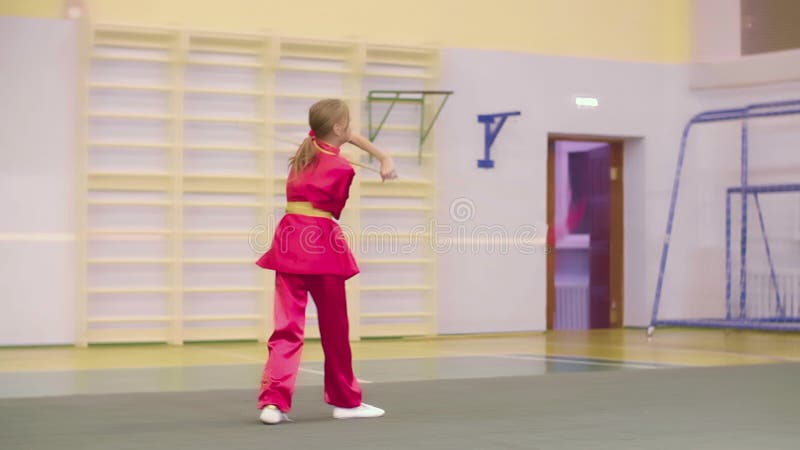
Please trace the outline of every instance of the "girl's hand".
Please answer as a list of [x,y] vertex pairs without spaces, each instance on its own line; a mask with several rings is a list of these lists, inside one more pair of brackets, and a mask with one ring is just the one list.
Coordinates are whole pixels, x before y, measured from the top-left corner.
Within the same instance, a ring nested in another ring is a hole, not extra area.
[[397,178],[397,176],[393,159],[386,153],[379,149],[367,139],[355,132],[353,132],[350,137],[350,143],[363,150],[379,160],[381,164],[380,173],[383,181]]
[[383,181],[395,179],[397,178],[397,174],[395,170],[393,159],[389,155],[385,155],[381,160],[380,174]]

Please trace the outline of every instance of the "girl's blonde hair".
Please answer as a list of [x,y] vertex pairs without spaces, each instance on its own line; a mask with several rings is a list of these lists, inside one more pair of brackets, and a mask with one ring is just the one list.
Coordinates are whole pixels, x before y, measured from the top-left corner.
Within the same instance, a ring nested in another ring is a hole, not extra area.
[[[337,99],[326,99],[316,102],[309,110],[309,126],[317,138],[323,138],[332,133],[335,124],[343,123],[349,126],[349,109],[347,105],[344,101]],[[292,172],[299,173],[315,162],[318,151],[310,135],[303,142],[298,149],[294,156],[290,158],[289,163]]]

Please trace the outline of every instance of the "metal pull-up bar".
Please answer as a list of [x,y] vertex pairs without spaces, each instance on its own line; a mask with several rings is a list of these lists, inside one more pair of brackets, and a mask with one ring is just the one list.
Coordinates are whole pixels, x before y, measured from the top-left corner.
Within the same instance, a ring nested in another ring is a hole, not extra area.
[[[421,91],[405,90],[373,90],[369,92],[367,102],[368,109],[369,137],[371,141],[376,139],[378,135],[384,126],[392,110],[397,103],[415,103],[421,106],[420,116],[418,158],[420,163],[422,159],[422,149],[425,142],[449,97],[454,91],[443,91],[425,90]],[[444,96],[431,121],[426,127],[425,123],[425,103],[428,96]],[[390,103],[379,123],[376,128],[373,125],[372,103]]]

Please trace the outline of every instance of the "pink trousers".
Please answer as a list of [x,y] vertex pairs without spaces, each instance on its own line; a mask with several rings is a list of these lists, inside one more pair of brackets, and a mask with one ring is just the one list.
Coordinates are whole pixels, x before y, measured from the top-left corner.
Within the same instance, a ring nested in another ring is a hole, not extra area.
[[264,369],[258,401],[259,410],[267,405],[274,405],[284,412],[290,411],[303,347],[306,306],[309,292],[314,299],[318,314],[318,321],[325,360],[324,367],[324,389],[326,402],[337,407],[350,408],[361,405],[362,392],[352,369],[352,359],[350,346],[344,277],[332,275],[307,275],[276,272],[274,315],[274,331],[268,342],[269,356]]

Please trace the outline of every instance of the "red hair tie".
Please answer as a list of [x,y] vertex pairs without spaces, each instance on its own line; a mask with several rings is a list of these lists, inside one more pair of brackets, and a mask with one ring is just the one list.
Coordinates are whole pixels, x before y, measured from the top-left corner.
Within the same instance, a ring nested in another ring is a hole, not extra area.
[[314,138],[316,137],[316,134],[314,130],[310,130],[308,134],[309,137]]

